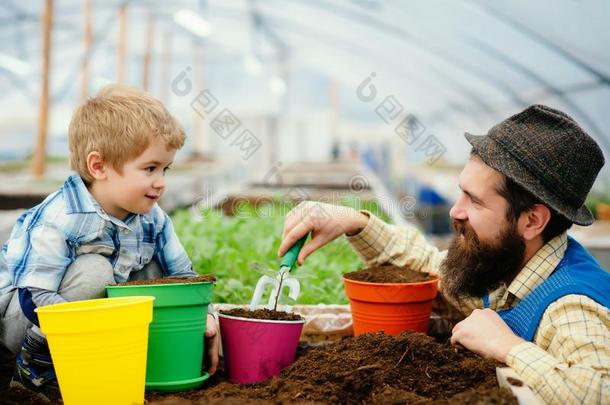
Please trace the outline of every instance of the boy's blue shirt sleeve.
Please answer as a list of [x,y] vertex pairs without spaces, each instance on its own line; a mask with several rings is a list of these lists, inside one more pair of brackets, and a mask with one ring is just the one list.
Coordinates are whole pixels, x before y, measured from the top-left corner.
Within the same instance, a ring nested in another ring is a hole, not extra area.
[[49,196],[43,203],[25,213],[17,222],[5,247],[4,256],[8,272],[12,279],[12,285],[17,288],[32,287],[53,291],[57,291],[66,269],[73,260],[73,254],[68,242],[71,238],[67,236],[65,228],[66,224],[61,192],[57,192]]
[[169,216],[159,208],[161,224],[161,230],[157,236],[155,242],[155,257],[163,268],[165,276],[188,277],[193,277],[198,275],[192,268],[192,264],[183,246],[179,240],[174,230],[172,222]]
[[14,286],[19,288],[32,287],[53,291],[57,291],[66,269],[73,260],[72,254],[63,231],[48,223],[40,223],[28,231],[24,232],[17,238],[10,241],[7,252],[7,264],[12,270],[14,278]]

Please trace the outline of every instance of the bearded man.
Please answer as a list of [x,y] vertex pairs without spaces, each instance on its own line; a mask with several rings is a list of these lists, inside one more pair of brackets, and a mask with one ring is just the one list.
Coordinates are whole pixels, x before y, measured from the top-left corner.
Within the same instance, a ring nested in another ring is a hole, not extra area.
[[313,237],[302,249],[298,260],[301,264],[310,253],[344,234],[368,267],[388,263],[438,275],[440,291],[467,316],[453,328],[451,342],[460,344],[484,357],[493,358],[511,366],[544,403],[610,403],[610,276],[581,245],[566,233],[573,223],[589,226],[595,220],[584,202],[605,160],[598,145],[572,118],[560,111],[541,105],[534,105],[492,127],[486,136],[464,135],[473,148],[459,179],[460,196],[449,212],[455,231],[449,250],[442,252],[426,242],[422,234],[414,227],[402,228],[387,224],[369,212],[314,202],[303,202],[285,218],[284,239],[277,254],[281,255],[303,235],[312,232]]

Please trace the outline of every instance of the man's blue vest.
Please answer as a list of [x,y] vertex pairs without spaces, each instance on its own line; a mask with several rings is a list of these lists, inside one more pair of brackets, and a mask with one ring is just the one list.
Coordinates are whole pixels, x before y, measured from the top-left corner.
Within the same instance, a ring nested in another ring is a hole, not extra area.
[[[543,314],[549,305],[563,296],[570,294],[577,294],[587,296],[604,306],[610,309],[610,274],[603,270],[595,259],[576,241],[568,235],[568,243],[565,255],[549,278],[531,292],[513,308],[497,312],[515,334],[528,341],[532,341]],[[483,299],[485,308],[489,306],[489,299],[487,295]]]

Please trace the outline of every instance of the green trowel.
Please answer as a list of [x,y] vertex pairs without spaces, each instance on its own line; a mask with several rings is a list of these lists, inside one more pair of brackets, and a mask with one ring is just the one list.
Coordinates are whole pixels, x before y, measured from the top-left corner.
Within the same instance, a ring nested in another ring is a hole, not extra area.
[[[280,262],[280,268],[275,277],[264,275],[260,277],[256,285],[255,290],[250,305],[250,310],[255,310],[261,299],[268,285],[272,286],[268,302],[266,308],[272,310],[276,310],[280,296],[285,288],[289,289],[288,297],[295,302],[300,292],[300,284],[298,280],[290,275],[297,261],[298,256],[308,236],[307,234],[300,239],[285,253]],[[283,308],[287,312],[293,310],[291,306],[287,305]]]

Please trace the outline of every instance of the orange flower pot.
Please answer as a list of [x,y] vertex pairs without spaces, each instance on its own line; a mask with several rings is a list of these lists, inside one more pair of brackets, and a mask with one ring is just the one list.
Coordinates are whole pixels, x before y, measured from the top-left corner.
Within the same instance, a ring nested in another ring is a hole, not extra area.
[[376,283],[357,281],[343,277],[345,292],[350,301],[352,315],[354,335],[359,335],[364,333],[381,331],[387,334],[396,335],[405,330],[412,330],[423,333],[427,333],[432,304],[438,292],[438,277],[428,281],[413,283]]

